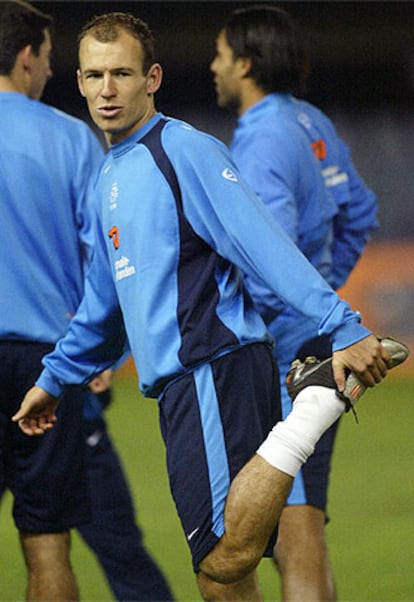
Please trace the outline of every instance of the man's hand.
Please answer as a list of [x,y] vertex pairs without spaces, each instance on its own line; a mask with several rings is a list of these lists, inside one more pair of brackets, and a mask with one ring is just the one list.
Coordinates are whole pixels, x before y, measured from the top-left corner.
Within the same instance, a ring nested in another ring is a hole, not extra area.
[[371,335],[346,348],[333,353],[332,362],[334,377],[339,390],[343,392],[345,388],[346,375],[344,370],[348,369],[354,372],[367,387],[373,387],[378,383],[386,376],[388,367],[391,357],[374,335]]
[[30,436],[35,435],[43,435],[46,431],[51,429],[57,420],[55,412],[58,404],[58,399],[54,397],[38,386],[33,386],[27,393],[23,400],[19,410],[12,418],[12,422],[18,422],[20,429],[26,434]]
[[101,393],[105,391],[111,387],[113,379],[113,372],[111,369],[107,369],[92,379],[88,385],[88,387],[92,393],[97,394]]

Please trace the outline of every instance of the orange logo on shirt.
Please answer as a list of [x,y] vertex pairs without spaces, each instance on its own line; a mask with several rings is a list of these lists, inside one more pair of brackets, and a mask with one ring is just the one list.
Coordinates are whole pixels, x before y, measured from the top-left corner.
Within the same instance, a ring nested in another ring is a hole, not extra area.
[[119,231],[117,226],[113,226],[108,232],[109,237],[111,238],[115,249],[118,249],[120,245],[119,235]]
[[323,139],[319,139],[314,142],[311,145],[316,158],[319,160],[322,160],[326,158],[327,154],[327,150],[326,145]]

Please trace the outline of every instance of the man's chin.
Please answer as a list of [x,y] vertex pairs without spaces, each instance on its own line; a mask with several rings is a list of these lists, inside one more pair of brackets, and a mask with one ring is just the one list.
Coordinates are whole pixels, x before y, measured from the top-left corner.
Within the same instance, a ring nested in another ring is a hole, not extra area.
[[217,106],[222,109],[231,110],[229,111],[237,110],[238,104],[238,103],[237,99],[220,96],[217,96]]

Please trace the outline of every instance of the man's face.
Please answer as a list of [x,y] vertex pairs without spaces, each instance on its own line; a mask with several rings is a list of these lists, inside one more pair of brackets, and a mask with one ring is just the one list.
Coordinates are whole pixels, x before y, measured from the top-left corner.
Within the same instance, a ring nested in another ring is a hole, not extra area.
[[149,69],[147,74],[143,74],[143,50],[139,40],[121,29],[118,37],[114,42],[103,43],[98,41],[92,35],[88,35],[80,42],[79,55],[78,85],[82,95],[86,98],[89,111],[94,122],[104,133],[108,143],[113,144],[121,141],[145,123],[155,112],[152,95],[159,87],[161,80],[161,67],[156,64]]
[[47,82],[52,76],[52,72],[50,62],[52,47],[50,33],[46,28],[44,31],[44,40],[39,48],[39,52],[36,56],[32,49],[31,54],[31,74],[30,87],[28,91],[28,97],[39,100],[42,95]]
[[226,35],[223,29],[219,34],[216,41],[216,55],[210,66],[210,69],[214,75],[214,80],[217,98],[217,104],[221,107],[225,107],[238,106],[240,102],[240,83],[243,76],[240,70],[239,60],[234,59],[233,51],[227,41]]

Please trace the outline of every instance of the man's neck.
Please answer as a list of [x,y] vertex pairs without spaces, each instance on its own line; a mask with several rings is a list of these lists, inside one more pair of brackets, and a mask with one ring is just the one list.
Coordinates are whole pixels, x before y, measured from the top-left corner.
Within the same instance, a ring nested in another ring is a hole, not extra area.
[[250,80],[246,80],[246,82],[242,90],[238,112],[239,117],[243,115],[246,111],[263,99],[267,94],[267,93],[257,86]]
[[25,90],[18,86],[12,78],[8,76],[2,75],[0,75],[0,92],[16,92],[25,94]]

